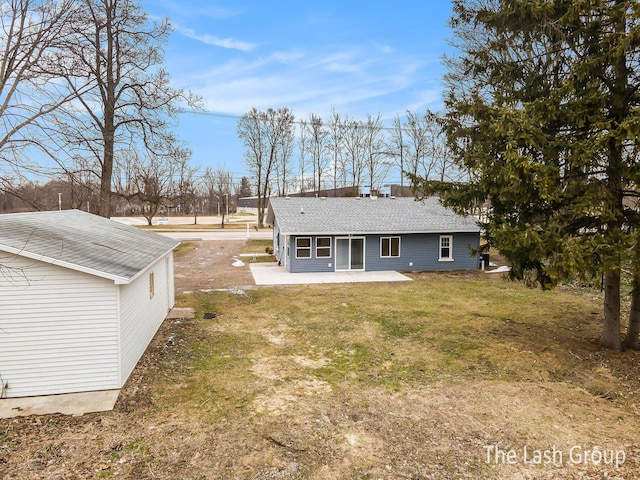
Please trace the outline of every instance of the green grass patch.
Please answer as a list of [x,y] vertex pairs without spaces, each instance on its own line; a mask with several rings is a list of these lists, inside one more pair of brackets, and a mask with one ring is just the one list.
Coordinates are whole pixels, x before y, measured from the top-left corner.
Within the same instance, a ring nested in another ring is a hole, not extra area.
[[[196,310],[196,329],[187,345],[191,359],[180,388],[164,387],[162,395],[169,405],[179,404],[190,411],[202,410],[212,422],[250,404],[264,389],[251,369],[259,358],[277,358],[272,367],[282,368],[285,380],[292,375],[290,358],[324,359],[318,368],[297,368],[295,376],[304,373],[339,389],[344,385],[373,387],[382,386],[401,391],[417,383],[422,385],[447,379],[457,383],[478,380],[533,380],[573,382],[586,388],[589,377],[573,375],[574,369],[584,367],[580,359],[587,358],[594,346],[588,341],[600,326],[591,311],[599,308],[599,299],[593,295],[583,295],[570,291],[544,292],[489,276],[462,277],[435,274],[419,276],[414,282],[387,284],[316,285],[301,287],[265,288],[250,291],[245,295],[235,295],[225,292],[180,296],[177,302],[182,306],[193,306]],[[204,312],[215,312],[219,316],[212,321],[200,320]],[[260,248],[264,243],[252,240],[253,248]]]
[[196,249],[194,242],[190,242],[186,241],[188,242],[181,242],[174,250],[174,258],[178,258],[183,255]]
[[269,239],[249,239],[246,243],[244,249],[244,253],[265,253],[265,249],[273,247],[273,241]]

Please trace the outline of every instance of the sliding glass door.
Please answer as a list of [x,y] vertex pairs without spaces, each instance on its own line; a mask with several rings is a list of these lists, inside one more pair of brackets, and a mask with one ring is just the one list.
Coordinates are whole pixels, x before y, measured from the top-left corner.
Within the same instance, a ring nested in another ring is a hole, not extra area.
[[361,237],[344,237],[342,238],[336,238],[336,270],[364,270],[365,264],[364,260],[365,248],[365,238]]

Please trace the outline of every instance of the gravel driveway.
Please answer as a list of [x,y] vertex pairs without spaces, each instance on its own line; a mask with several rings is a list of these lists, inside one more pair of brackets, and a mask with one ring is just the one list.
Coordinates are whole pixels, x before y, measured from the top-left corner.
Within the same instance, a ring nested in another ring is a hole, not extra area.
[[243,260],[244,266],[232,266],[237,262],[246,240],[209,240],[189,242],[194,248],[179,254],[175,260],[174,273],[176,294],[179,294],[203,290],[234,288],[252,288],[255,284],[247,262]]

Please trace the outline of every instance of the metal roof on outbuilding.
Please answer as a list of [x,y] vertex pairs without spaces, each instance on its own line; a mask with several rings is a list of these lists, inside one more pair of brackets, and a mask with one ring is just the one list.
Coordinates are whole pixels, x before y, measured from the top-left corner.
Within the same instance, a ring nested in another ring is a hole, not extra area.
[[179,241],[78,210],[53,211],[6,214],[0,215],[0,251],[3,251],[110,279],[119,284],[129,283],[140,273],[160,257],[165,255],[179,245]]
[[458,215],[452,210],[441,205],[437,197],[430,197],[421,202],[411,198],[394,198],[384,197],[374,198],[346,197],[340,198],[286,197],[271,198],[266,223],[273,224],[276,219],[281,233],[293,235],[308,234],[381,234],[481,232],[478,221],[475,217]]

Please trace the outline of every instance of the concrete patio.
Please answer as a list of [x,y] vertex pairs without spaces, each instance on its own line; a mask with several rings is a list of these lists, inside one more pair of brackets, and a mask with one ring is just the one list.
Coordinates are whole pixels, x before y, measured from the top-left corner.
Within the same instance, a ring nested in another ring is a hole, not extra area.
[[287,272],[285,268],[274,263],[251,263],[250,268],[256,285],[298,285],[302,284],[339,283],[373,282],[390,282],[411,281],[412,279],[396,271],[345,271],[331,272],[293,273]]

